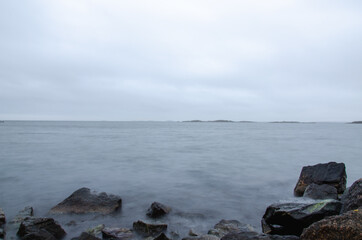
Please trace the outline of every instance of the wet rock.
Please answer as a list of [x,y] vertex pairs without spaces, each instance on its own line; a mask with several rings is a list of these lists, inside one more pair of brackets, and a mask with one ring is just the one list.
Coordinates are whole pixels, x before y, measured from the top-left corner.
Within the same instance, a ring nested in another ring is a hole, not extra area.
[[347,189],[345,194],[343,194],[342,199],[343,206],[341,212],[343,213],[352,210],[362,207],[362,178],[360,178],[360,179],[353,183],[351,187],[348,190]]
[[225,219],[222,220],[214,226],[214,229],[209,230],[208,234],[214,235],[221,238],[222,237],[229,233],[234,232],[255,232],[255,230],[251,225],[242,223],[236,220],[224,220]]
[[52,234],[47,231],[43,230],[40,230],[36,232],[32,232],[28,234],[21,238],[23,240],[58,240]]
[[307,197],[313,199],[335,199],[335,201],[338,197],[337,189],[334,187],[330,185],[324,184],[320,185],[312,183],[313,184],[308,185],[306,189],[305,190],[303,197]]
[[188,235],[192,237],[198,236],[201,234],[196,233],[191,229],[190,228]]
[[121,208],[122,203],[122,199],[118,196],[114,195],[109,195],[103,192],[99,194],[95,193],[96,192],[91,192],[89,188],[81,188],[76,191],[63,201],[54,207],[49,211],[52,213],[75,213],[79,214],[86,213],[97,213],[108,214],[113,212]]
[[0,239],[6,238],[5,237],[5,231],[1,226],[0,228]]
[[77,225],[76,221],[72,220],[70,221],[64,225],[68,226],[76,226]]
[[96,237],[91,234],[84,232],[78,237],[74,238],[71,239],[74,240],[101,240],[101,239]]
[[240,231],[242,232],[232,232],[228,234],[221,238],[221,240],[298,240],[299,238],[300,237],[294,236],[288,236],[272,235],[262,234],[255,232],[246,232]]
[[98,225],[92,228],[87,229],[86,232],[87,233],[91,234],[92,235],[96,235],[101,233],[101,232],[105,227],[105,225],[103,224],[99,224],[101,225]]
[[294,235],[298,236],[302,233],[303,229],[307,227],[313,223],[322,219],[326,217],[339,214],[342,205],[339,201],[333,200],[323,200],[312,204],[302,203],[290,203],[274,204],[268,207],[262,219],[262,228],[263,232],[268,234],[285,235]]
[[325,164],[319,164],[311,166],[307,166],[303,167],[298,181],[295,187],[294,191],[294,195],[299,197],[303,196],[303,194],[308,185],[314,183],[319,185],[323,184],[327,184],[332,186],[336,188],[339,194],[343,193],[346,188],[346,177],[347,179],[345,168],[345,164],[343,163],[330,162]]
[[220,238],[214,235],[207,234],[205,235],[194,237],[188,237],[181,239],[184,240],[220,240]]
[[172,240],[170,239],[163,233],[162,233],[155,238],[153,239],[156,240]]
[[126,228],[104,228],[102,231],[102,238],[105,239],[120,240],[127,239],[131,239],[133,236],[133,234],[131,230]]
[[156,236],[162,232],[166,231],[167,229],[167,224],[149,224],[139,220],[139,221],[133,223],[133,230],[137,232],[139,234],[146,237],[151,236]]
[[6,223],[6,219],[5,214],[3,210],[3,209],[0,208],[0,227]]
[[301,240],[329,240],[333,239],[338,240],[362,240],[362,209],[356,209],[358,210],[353,210],[341,215],[329,217],[313,224],[303,231],[301,236]]
[[[26,218],[20,225],[17,235],[22,239],[46,239],[53,237],[56,239],[61,239],[66,234],[62,227],[51,218]],[[32,236],[32,238],[29,238],[29,236]]]
[[163,216],[167,214],[171,211],[171,208],[162,204],[158,202],[153,202],[150,207],[147,211],[147,216],[148,216],[152,218],[158,218]]
[[34,212],[33,208],[29,206],[26,207],[22,210],[18,212],[18,213],[10,223],[21,223],[24,219],[28,217],[32,217],[33,216],[33,212]]

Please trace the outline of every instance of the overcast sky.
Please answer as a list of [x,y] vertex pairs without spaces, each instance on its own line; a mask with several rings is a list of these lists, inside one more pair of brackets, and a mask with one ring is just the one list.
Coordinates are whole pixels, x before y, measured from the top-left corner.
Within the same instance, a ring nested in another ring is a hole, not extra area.
[[345,121],[362,120],[362,1],[306,0],[295,1],[281,0],[234,0],[224,1],[196,0],[162,1],[156,0],[104,1],[79,0],[59,1],[19,1],[5,0],[0,2],[0,119],[41,120],[157,120],[222,119],[263,121],[286,120],[309,121]]

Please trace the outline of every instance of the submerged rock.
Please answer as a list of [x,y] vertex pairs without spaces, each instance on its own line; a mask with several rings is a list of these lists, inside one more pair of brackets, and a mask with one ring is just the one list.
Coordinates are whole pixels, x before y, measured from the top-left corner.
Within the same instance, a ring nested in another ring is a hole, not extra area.
[[181,239],[184,240],[220,240],[220,238],[214,235],[208,234],[204,235],[203,235],[195,237],[188,237]]
[[336,188],[330,185],[324,184],[320,185],[312,183],[313,184],[308,185],[306,189],[305,190],[303,197],[307,197],[313,199],[338,199],[338,195],[337,190]]
[[302,233],[303,229],[307,227],[313,223],[322,219],[328,216],[336,215],[340,212],[342,204],[338,201],[334,200],[324,200],[313,204],[299,203],[290,203],[274,204],[268,207],[262,219],[262,228],[263,232],[268,234],[285,235],[294,235],[298,236]]
[[96,194],[95,192],[91,192],[89,188],[81,188],[76,191],[63,201],[54,207],[49,211],[52,213],[75,213],[79,214],[86,213],[97,213],[108,214],[113,212],[121,208],[122,203],[122,199],[118,196],[105,193]]
[[101,233],[101,232],[105,227],[105,225],[104,224],[100,224],[92,228],[87,229],[86,232],[87,233],[91,234],[92,235],[96,235],[100,233]]
[[255,232],[255,230],[251,225],[242,223],[236,220],[224,220],[225,219],[222,220],[214,226],[214,228],[208,231],[208,234],[214,235],[220,238],[224,236],[229,233],[234,232]]
[[5,214],[3,210],[3,209],[0,208],[0,227],[6,223],[6,219]]
[[119,240],[130,239],[133,237],[133,234],[131,230],[126,228],[104,228],[102,231],[102,238],[105,239]]
[[362,178],[358,179],[360,180],[355,181],[352,185],[346,192],[343,196],[342,199],[343,206],[341,212],[343,213],[352,210],[362,207]]
[[34,212],[33,208],[29,206],[26,207],[22,210],[18,212],[18,213],[10,223],[21,223],[24,219],[28,217],[32,217],[33,216],[33,212]]
[[139,220],[139,221],[133,223],[133,230],[140,234],[140,235],[148,237],[149,236],[156,236],[161,233],[167,230],[167,224],[150,224]]
[[289,236],[291,235],[286,236],[274,235],[261,234],[256,232],[246,232],[240,231],[242,232],[232,232],[228,234],[221,238],[221,240],[297,240],[300,238],[296,236]]
[[163,233],[162,233],[160,234],[155,238],[153,239],[156,240],[172,240],[170,239]]
[[93,236],[93,235],[86,232],[84,232],[78,237],[70,239],[73,240],[101,240],[100,238]]
[[312,166],[305,166],[302,170],[298,181],[295,187],[294,192],[294,196],[303,196],[304,192],[308,185],[314,183],[319,185],[323,184],[327,184],[332,186],[336,188],[339,194],[343,193],[346,188],[346,177],[347,179],[345,168],[345,164],[343,163],[330,162],[325,164],[319,164]]
[[153,202],[150,207],[147,211],[147,216],[151,217],[152,218],[158,218],[163,216],[167,214],[171,211],[171,208],[165,205],[158,202]]
[[60,239],[65,236],[65,232],[59,224],[54,221],[54,219],[50,218],[26,218],[20,225],[17,235],[22,239],[56,239]]
[[303,231],[301,238],[303,240],[329,240],[333,239],[340,240],[362,240],[362,209],[356,209],[358,210],[353,210],[341,215],[329,217],[313,224]]

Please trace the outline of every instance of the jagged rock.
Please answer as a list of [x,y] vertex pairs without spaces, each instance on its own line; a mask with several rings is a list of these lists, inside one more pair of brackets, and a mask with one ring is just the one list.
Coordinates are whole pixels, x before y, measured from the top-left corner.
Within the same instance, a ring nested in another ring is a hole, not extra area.
[[101,240],[101,239],[96,237],[91,234],[84,232],[78,237],[70,239],[73,240]]
[[322,184],[327,184],[335,187],[339,194],[343,193],[346,188],[346,177],[347,179],[345,168],[345,164],[343,163],[330,162],[325,164],[319,164],[311,166],[307,166],[303,167],[298,181],[295,187],[294,191],[294,195],[299,197],[302,196],[307,186],[313,183],[321,185]]
[[247,232],[242,231],[238,232],[233,232],[229,233],[220,239],[223,240],[297,240],[300,238],[296,236],[289,236],[291,235],[286,236],[274,235],[261,234],[256,232]]
[[40,231],[30,233],[25,235],[25,236],[20,239],[24,240],[58,240],[52,234],[45,230],[38,230]]
[[210,230],[209,229],[208,234],[214,235],[220,238],[224,236],[229,233],[234,232],[255,232],[255,230],[251,225],[242,223],[236,220],[224,220],[225,219],[222,220],[213,227],[215,228]]
[[159,234],[156,238],[153,239],[156,240],[171,240],[163,233]]
[[92,235],[96,235],[100,233],[101,233],[101,232],[105,227],[105,225],[104,224],[100,224],[92,228],[87,229],[86,232],[87,233],[91,234]]
[[[23,239],[51,239],[51,235],[52,236],[56,239],[60,239],[66,234],[62,227],[51,218],[33,218],[29,217],[31,218],[26,218],[20,225],[19,229],[17,233],[18,236]],[[28,237],[31,236],[33,237]]]
[[149,224],[139,220],[139,221],[133,223],[133,230],[140,234],[140,235],[147,236],[156,236],[162,232],[167,230],[167,224]]
[[18,212],[18,213],[10,223],[21,223],[24,219],[28,217],[32,217],[33,216],[33,212],[34,212],[33,208],[29,206],[26,207],[22,210]]
[[267,208],[262,220],[262,228],[263,232],[268,234],[287,235],[294,235],[298,236],[302,233],[303,229],[307,227],[313,223],[322,219],[326,217],[339,214],[342,205],[339,201],[333,200],[323,200],[316,203],[311,204],[303,203],[291,203],[273,204]]
[[4,225],[6,223],[6,219],[5,214],[3,210],[3,209],[0,208],[0,226]]
[[342,201],[343,204],[341,212],[343,213],[348,211],[356,209],[362,207],[362,178],[360,178],[360,179],[354,182],[351,187],[347,190],[346,189],[346,194],[343,194]]
[[184,240],[220,240],[220,238],[214,235],[207,234],[205,235],[194,237],[188,237],[181,239]]
[[201,235],[197,233],[196,233],[191,229],[190,228],[188,235],[192,237],[195,237]]
[[147,216],[148,216],[152,218],[158,218],[163,216],[167,214],[171,211],[171,208],[162,204],[158,202],[153,202],[150,207],[147,211]]
[[303,197],[307,197],[313,199],[338,199],[338,195],[337,190],[336,188],[330,185],[324,184],[320,185],[312,183],[313,184],[308,185],[306,189],[305,190]]
[[97,213],[108,214],[113,212],[121,208],[122,203],[122,199],[118,196],[105,193],[96,194],[95,192],[91,192],[89,188],[81,188],[76,191],[63,201],[54,207],[49,211],[52,213],[75,213],[79,214],[84,213]]
[[313,224],[303,231],[301,236],[301,240],[362,240],[362,209],[358,209],[347,212],[341,215],[329,217]]
[[104,228],[102,231],[102,238],[105,239],[119,240],[130,239],[133,237],[133,234],[131,230],[126,228]]

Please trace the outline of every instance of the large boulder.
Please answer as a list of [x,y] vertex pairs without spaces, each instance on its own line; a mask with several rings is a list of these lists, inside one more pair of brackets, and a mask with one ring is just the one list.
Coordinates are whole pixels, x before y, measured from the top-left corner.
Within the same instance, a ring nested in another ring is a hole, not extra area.
[[17,235],[22,239],[37,239],[41,240],[50,239],[60,239],[65,236],[65,232],[60,225],[51,218],[26,218],[20,225]]
[[334,200],[323,200],[318,202],[310,204],[306,203],[288,203],[274,204],[268,207],[262,219],[262,228],[263,232],[268,234],[285,235],[294,235],[298,236],[302,233],[303,229],[307,227],[313,223],[322,219],[328,216],[336,215],[340,212],[342,204],[338,201]]
[[338,195],[337,190],[336,188],[330,185],[324,184],[320,185],[312,183],[313,184],[308,185],[306,189],[305,190],[303,197],[307,197],[313,199],[338,199]]
[[341,215],[329,217],[313,224],[303,231],[301,238],[303,240],[350,240],[362,240],[362,209],[356,209],[358,210],[353,210]]
[[131,239],[133,238],[133,234],[131,230],[126,228],[107,228],[109,227],[102,229],[102,237],[103,239],[122,240]]
[[150,224],[139,220],[139,221],[133,223],[133,230],[137,232],[139,234],[145,237],[153,236],[154,237],[167,230],[167,224]]
[[232,232],[228,234],[221,238],[221,240],[297,240],[300,238],[296,236],[289,236],[291,235],[286,236],[274,235],[261,234],[256,232],[247,232],[242,231],[238,232]]
[[153,202],[150,207],[147,211],[147,216],[151,217],[152,218],[158,218],[163,216],[167,214],[171,211],[171,208],[165,205],[158,202]]
[[303,167],[298,181],[295,187],[294,191],[294,195],[299,197],[303,196],[304,192],[308,185],[314,183],[319,185],[323,184],[327,184],[332,186],[336,188],[339,194],[343,193],[346,188],[346,177],[347,179],[345,168],[345,164],[343,163],[330,162],[325,164],[319,164],[312,166],[307,166]]
[[209,234],[214,235],[221,238],[222,237],[229,233],[234,232],[255,232],[255,230],[251,225],[242,223],[236,220],[228,220],[222,219],[221,221],[214,226],[214,228],[209,230],[208,233]]
[[348,190],[347,189],[345,194],[343,194],[342,201],[343,204],[341,212],[343,213],[348,211],[356,209],[362,207],[362,178],[360,178],[360,179],[353,183],[351,187]]
[[113,212],[121,208],[122,204],[122,200],[119,196],[108,194],[103,192],[99,194],[95,192],[91,192],[89,188],[81,188],[76,191],[63,201],[55,206],[49,211],[52,213],[75,213],[79,214],[86,213],[95,213],[108,214]]

